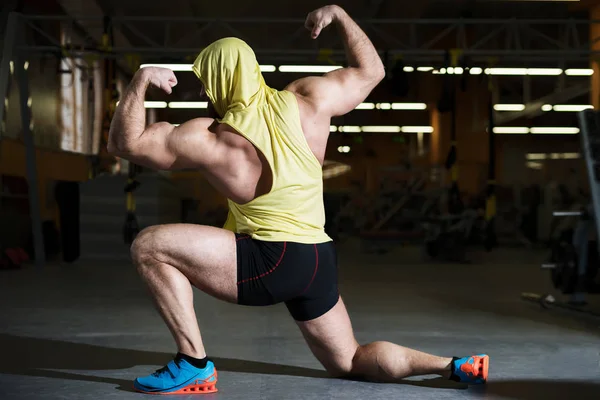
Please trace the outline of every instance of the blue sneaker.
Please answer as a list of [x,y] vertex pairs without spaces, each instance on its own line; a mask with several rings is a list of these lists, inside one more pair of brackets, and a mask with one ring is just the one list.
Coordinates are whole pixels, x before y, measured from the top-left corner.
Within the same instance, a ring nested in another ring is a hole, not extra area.
[[489,365],[489,356],[485,355],[477,355],[475,356],[460,358],[454,358],[451,365],[452,370],[450,379],[459,382],[470,384],[483,384],[487,382]]
[[169,362],[166,366],[147,376],[138,378],[134,382],[134,389],[139,392],[151,394],[201,394],[217,392],[216,384],[217,382],[217,372],[212,361],[208,361],[206,367],[202,369],[195,367],[183,359],[176,359]]

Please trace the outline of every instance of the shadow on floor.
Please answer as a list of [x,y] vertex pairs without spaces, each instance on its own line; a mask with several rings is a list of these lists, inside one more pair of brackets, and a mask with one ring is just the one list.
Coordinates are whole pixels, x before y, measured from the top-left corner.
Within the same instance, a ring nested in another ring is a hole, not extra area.
[[[121,389],[130,390],[132,384],[131,380],[125,380],[50,370],[108,370],[125,369],[140,365],[160,366],[166,364],[172,358],[174,354],[166,353],[114,348],[55,340],[0,334],[0,353],[5,360],[10,360],[10,363],[0,363],[0,373],[57,378],[62,379],[109,383],[119,385]],[[315,378],[328,378],[329,376],[325,371],[307,368],[252,361],[224,358],[213,358],[220,371],[308,377]]]
[[[88,375],[90,370],[114,370],[131,368],[140,365],[160,366],[165,364],[174,355],[166,353],[114,348],[55,340],[0,334],[0,353],[3,359],[11,362],[0,363],[0,373],[28,376],[44,377],[69,380],[106,383],[116,385],[119,390],[132,391],[132,380]],[[471,387],[469,391],[480,393],[483,398],[491,395],[518,400],[548,400],[572,398],[597,400],[600,392],[600,383],[591,383],[570,381],[518,380],[493,382],[481,387]],[[330,378],[325,371],[307,368],[261,362],[224,358],[213,358],[221,371],[316,378]],[[403,385],[437,389],[466,389],[466,386],[440,378],[402,381]],[[55,370],[81,370],[86,372],[82,374]]]
[[[0,373],[27,376],[46,377],[67,380],[107,383],[116,385],[119,390],[132,391],[132,380],[88,375],[89,371],[128,369],[139,365],[162,366],[172,359],[173,354],[166,353],[114,348],[56,340],[0,334],[0,353],[3,359],[11,361],[6,363],[0,363]],[[314,378],[331,378],[327,371],[286,365],[244,360],[212,357],[219,370],[233,372],[292,376]],[[463,389],[467,387],[440,378],[417,381],[403,381],[404,385],[442,389]],[[78,373],[56,370],[80,370],[86,373]]]
[[476,391],[481,391],[482,397],[494,396],[494,398],[499,397],[517,400],[559,400],[567,399],[590,400],[597,400],[600,396],[600,382],[569,381],[545,380],[506,380],[508,381],[491,382],[482,387],[472,388]]

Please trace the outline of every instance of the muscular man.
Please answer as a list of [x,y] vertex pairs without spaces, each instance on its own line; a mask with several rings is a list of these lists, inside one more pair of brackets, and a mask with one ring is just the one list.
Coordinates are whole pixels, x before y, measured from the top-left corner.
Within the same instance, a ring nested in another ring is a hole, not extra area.
[[341,7],[327,6],[308,14],[306,25],[315,39],[327,25],[335,24],[346,46],[348,66],[319,77],[304,78],[291,83],[282,91],[273,90],[265,84],[252,49],[240,39],[222,39],[205,48],[196,59],[193,67],[219,119],[197,118],[176,127],[164,121],[146,126],[144,100],[146,90],[151,84],[170,94],[177,81],[171,69],[145,68],[138,71],[124,94],[111,125],[109,152],[150,168],[166,170],[189,168],[201,170],[212,185],[229,199],[229,215],[224,228],[183,224],[153,226],[142,231],[132,245],[132,258],[142,278],[148,286],[160,313],[175,339],[179,351],[174,359],[153,374],[135,379],[135,390],[150,393],[204,393],[216,391],[217,373],[213,364],[207,357],[194,311],[192,285],[217,298],[237,304],[261,306],[284,302],[316,357],[333,376],[359,378],[382,382],[393,382],[412,375],[439,374],[448,378],[469,383],[484,383],[487,377],[488,356],[445,358],[422,353],[387,342],[377,342],[361,345],[355,339],[349,317],[338,291],[336,253],[332,241],[324,232],[324,217],[322,170],[331,117],[345,114],[354,109],[384,77],[384,68],[378,54],[366,35]]

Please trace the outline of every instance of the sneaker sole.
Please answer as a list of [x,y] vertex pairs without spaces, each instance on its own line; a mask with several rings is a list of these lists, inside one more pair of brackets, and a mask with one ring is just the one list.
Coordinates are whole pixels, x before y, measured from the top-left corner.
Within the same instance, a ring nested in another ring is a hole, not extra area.
[[179,395],[200,394],[204,394],[215,393],[219,391],[216,387],[216,382],[212,382],[209,384],[191,384],[173,391],[161,391],[149,392],[138,389],[134,385],[133,389],[137,392],[146,394],[159,395]]

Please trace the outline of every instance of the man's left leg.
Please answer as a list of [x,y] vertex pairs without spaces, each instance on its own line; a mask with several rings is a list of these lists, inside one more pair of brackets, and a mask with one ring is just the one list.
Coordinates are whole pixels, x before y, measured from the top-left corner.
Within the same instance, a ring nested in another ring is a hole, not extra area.
[[163,368],[150,375],[136,379],[134,386],[138,391],[163,394],[186,393],[204,393],[216,391],[217,374],[212,362],[207,359],[194,309],[192,285],[215,297],[233,303],[237,302],[237,263],[235,234],[215,227],[184,224],[154,226],[143,230],[134,241],[131,251],[132,259],[141,277],[148,287],[159,312],[172,333],[178,348],[178,355]]
[[409,376],[436,374],[470,383],[483,383],[487,378],[487,356],[475,356],[459,360],[446,357],[440,357],[428,354],[387,342],[375,342],[364,345],[359,345],[354,336],[350,319],[341,297],[337,304],[325,314],[315,319],[297,323],[311,350],[328,372],[337,377],[354,377],[376,382],[384,382],[393,383]]

